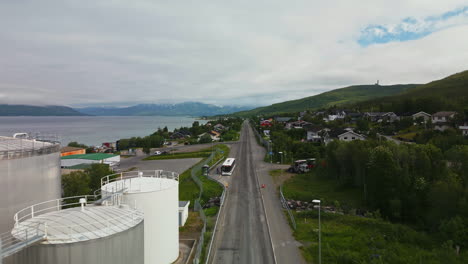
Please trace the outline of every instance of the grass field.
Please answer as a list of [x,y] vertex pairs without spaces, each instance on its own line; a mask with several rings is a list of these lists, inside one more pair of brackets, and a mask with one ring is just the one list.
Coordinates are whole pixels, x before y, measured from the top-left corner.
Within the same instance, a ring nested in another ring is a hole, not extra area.
[[[345,215],[321,212],[322,254],[322,263],[332,264],[377,263],[401,264],[438,263],[468,263],[468,254],[457,256],[452,245],[437,242],[436,238],[427,233],[418,231],[404,225],[392,223],[378,218],[369,218],[347,214]],[[285,182],[283,189],[285,197],[295,199],[309,201],[313,199],[322,199],[325,205],[338,201],[341,205],[346,204],[357,207],[362,206],[362,201],[354,197],[360,197],[360,190],[341,190],[334,182],[322,179],[312,174],[299,174]],[[318,215],[317,210],[301,212],[293,212],[298,227],[294,232],[295,238],[303,244],[301,251],[308,263],[318,263]]]
[[285,182],[283,186],[283,192],[286,198],[304,201],[311,201],[314,199],[320,199],[324,205],[333,205],[336,200],[343,206],[355,208],[364,208],[363,200],[361,199],[362,193],[360,189],[344,189],[336,185],[336,181],[321,178],[313,173],[302,174],[298,174]]
[[210,156],[211,152],[211,148],[208,148],[203,150],[195,152],[174,153],[169,154],[157,155],[153,155],[145,158],[142,160],[158,160],[177,159],[198,158],[206,158]]

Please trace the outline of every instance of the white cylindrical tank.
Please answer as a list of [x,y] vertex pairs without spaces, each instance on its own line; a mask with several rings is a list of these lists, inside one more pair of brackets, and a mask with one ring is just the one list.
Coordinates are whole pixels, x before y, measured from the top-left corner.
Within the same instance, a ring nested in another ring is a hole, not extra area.
[[0,137],[0,233],[4,233],[10,231],[13,227],[13,217],[16,212],[32,204],[47,200],[57,199],[61,197],[60,153],[60,148],[58,144],[33,140],[7,137]]
[[[143,222],[144,214],[125,205],[96,206],[92,205],[62,209],[71,205],[64,206],[64,199],[59,199],[46,202],[32,206],[20,211],[15,217],[18,221],[10,234],[17,239],[19,243],[12,242],[10,248],[21,247],[18,251],[6,259],[12,263],[23,264],[29,263],[44,264],[126,264],[131,263],[144,264],[144,226]],[[72,205],[77,205],[78,198],[72,198]],[[29,246],[23,245],[31,242],[35,243]]]
[[129,174],[121,176],[109,181],[109,177],[104,181],[101,189],[103,197],[110,193],[114,193],[119,192],[123,193],[122,202],[130,205],[138,210],[141,210],[145,215],[144,227],[145,231],[144,241],[145,253],[145,264],[159,264],[172,263],[178,258],[179,252],[178,202],[178,174],[173,172],[159,171],[132,172]]

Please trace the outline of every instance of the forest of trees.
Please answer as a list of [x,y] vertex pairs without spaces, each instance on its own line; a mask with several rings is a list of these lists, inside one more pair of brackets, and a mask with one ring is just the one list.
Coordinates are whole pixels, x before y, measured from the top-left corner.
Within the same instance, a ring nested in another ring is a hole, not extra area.
[[468,244],[468,145],[454,145],[445,152],[431,144],[397,144],[385,141],[367,140],[349,142],[333,141],[324,148],[321,165],[316,171],[320,176],[333,179],[342,186],[361,189],[362,197],[369,210],[378,211],[384,218],[394,221],[410,224],[437,233],[442,239],[451,240],[456,244],[466,248]]

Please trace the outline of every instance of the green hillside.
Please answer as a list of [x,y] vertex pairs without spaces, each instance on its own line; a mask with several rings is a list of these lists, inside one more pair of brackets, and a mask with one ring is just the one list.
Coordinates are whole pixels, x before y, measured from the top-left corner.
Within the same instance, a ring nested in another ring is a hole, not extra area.
[[364,111],[372,109],[375,111],[392,111],[400,113],[419,111],[424,111],[429,113],[433,113],[439,111],[447,111],[451,110],[461,112],[468,110],[468,71],[464,71],[433,82],[410,89],[400,94],[392,96],[370,100],[358,103],[351,107]]
[[246,117],[256,115],[268,115],[303,111],[307,109],[315,109],[327,107],[335,105],[341,105],[359,102],[375,98],[398,94],[418,86],[414,84],[409,84],[405,85],[392,85],[388,86],[374,85],[362,85],[352,86],[334,90],[317,95],[296,100],[288,101],[254,109],[253,110],[238,112],[234,114],[237,116],[241,116]]

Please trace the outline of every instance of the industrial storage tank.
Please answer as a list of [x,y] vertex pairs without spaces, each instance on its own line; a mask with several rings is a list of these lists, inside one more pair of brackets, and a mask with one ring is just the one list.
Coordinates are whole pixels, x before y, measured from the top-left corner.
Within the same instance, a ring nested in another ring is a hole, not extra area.
[[130,205],[141,211],[145,214],[144,228],[145,230],[144,242],[145,250],[145,264],[162,264],[171,263],[178,259],[179,251],[178,200],[178,174],[174,172],[158,170],[154,171],[137,171],[111,175],[102,179],[101,185],[102,197],[111,194],[122,193],[122,202]]
[[[86,205],[92,195],[82,197],[73,197],[49,201],[34,205],[22,210],[15,215],[16,224],[10,234],[16,239],[16,244],[12,242],[8,249],[17,247],[16,252],[6,259],[9,263],[25,264],[29,263],[46,264],[126,264],[131,263],[144,264],[144,236],[143,213],[128,206],[120,203],[120,199],[116,196],[110,201],[105,201],[103,205]],[[24,246],[27,242],[32,244]]]
[[13,226],[13,216],[16,212],[29,205],[42,201],[56,199],[61,197],[60,151],[59,144],[21,138],[9,137],[0,137],[0,233],[9,232]]

